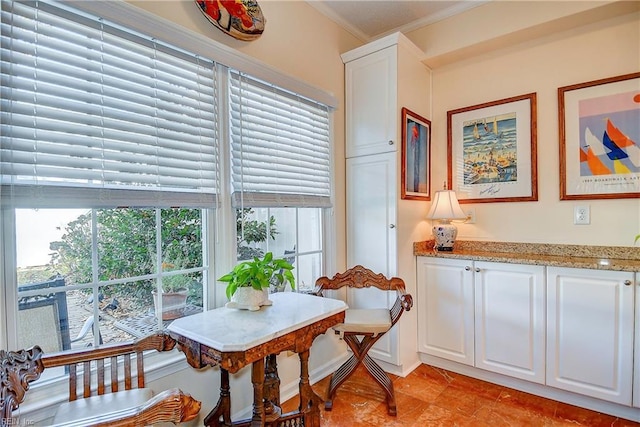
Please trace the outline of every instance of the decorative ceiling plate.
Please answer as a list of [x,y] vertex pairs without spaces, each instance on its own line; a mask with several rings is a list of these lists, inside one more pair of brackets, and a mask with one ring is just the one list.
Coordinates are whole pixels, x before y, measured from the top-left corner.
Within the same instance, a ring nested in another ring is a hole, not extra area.
[[249,41],[257,39],[263,32],[266,21],[264,17],[261,9],[256,0],[195,0],[198,6],[208,20],[219,29],[229,35],[237,39],[245,41]]

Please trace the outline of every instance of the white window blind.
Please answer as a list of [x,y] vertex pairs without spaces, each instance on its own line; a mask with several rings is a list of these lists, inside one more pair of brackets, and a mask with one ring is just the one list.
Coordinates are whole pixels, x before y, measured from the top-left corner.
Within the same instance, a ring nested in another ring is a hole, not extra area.
[[177,206],[208,207],[214,205],[218,186],[217,155],[216,67],[213,62],[116,27],[96,18],[77,14],[63,5],[39,1],[25,3],[2,0],[1,35],[1,125],[0,168],[3,203],[9,201],[19,206],[56,206],[55,200],[64,197],[66,207],[137,206]]
[[330,171],[329,120],[328,107],[235,71],[230,71],[230,120],[233,202],[234,207],[327,207],[331,206]]

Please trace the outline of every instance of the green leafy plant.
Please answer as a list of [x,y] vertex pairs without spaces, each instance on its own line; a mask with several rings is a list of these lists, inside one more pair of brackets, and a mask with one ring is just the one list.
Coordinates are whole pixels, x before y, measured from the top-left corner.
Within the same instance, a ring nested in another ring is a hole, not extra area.
[[[163,292],[168,293],[172,293],[189,290],[194,279],[188,275],[182,274],[177,275],[163,276],[162,283]],[[180,258],[173,262],[162,262],[162,271],[167,271],[183,269],[189,267],[186,261]]]
[[295,287],[295,279],[292,271],[294,267],[283,258],[274,259],[272,252],[267,252],[263,258],[255,257],[250,261],[245,261],[238,264],[234,267],[232,271],[222,276],[217,280],[227,283],[226,294],[229,300],[239,287],[252,287],[257,290],[261,290],[269,287],[272,280],[277,280],[282,283],[288,282],[293,290]]
[[634,244],[638,242],[639,239],[640,241],[640,234],[639,234],[635,236]]

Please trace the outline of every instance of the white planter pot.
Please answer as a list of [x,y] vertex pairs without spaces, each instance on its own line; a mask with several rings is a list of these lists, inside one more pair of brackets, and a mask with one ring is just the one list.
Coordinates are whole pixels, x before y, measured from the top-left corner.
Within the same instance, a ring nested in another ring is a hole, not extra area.
[[268,298],[268,289],[256,290],[251,287],[239,287],[232,296],[231,301],[224,305],[228,308],[245,309],[252,311],[259,310],[261,306],[270,305],[273,303]]

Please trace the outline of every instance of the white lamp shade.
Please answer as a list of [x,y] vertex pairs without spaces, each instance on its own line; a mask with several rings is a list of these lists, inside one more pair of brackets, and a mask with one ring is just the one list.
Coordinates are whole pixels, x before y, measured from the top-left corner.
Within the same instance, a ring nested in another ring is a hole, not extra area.
[[427,215],[427,219],[453,220],[454,219],[465,219],[468,217],[461,208],[454,191],[452,190],[440,190],[435,192],[434,199],[430,210]]

